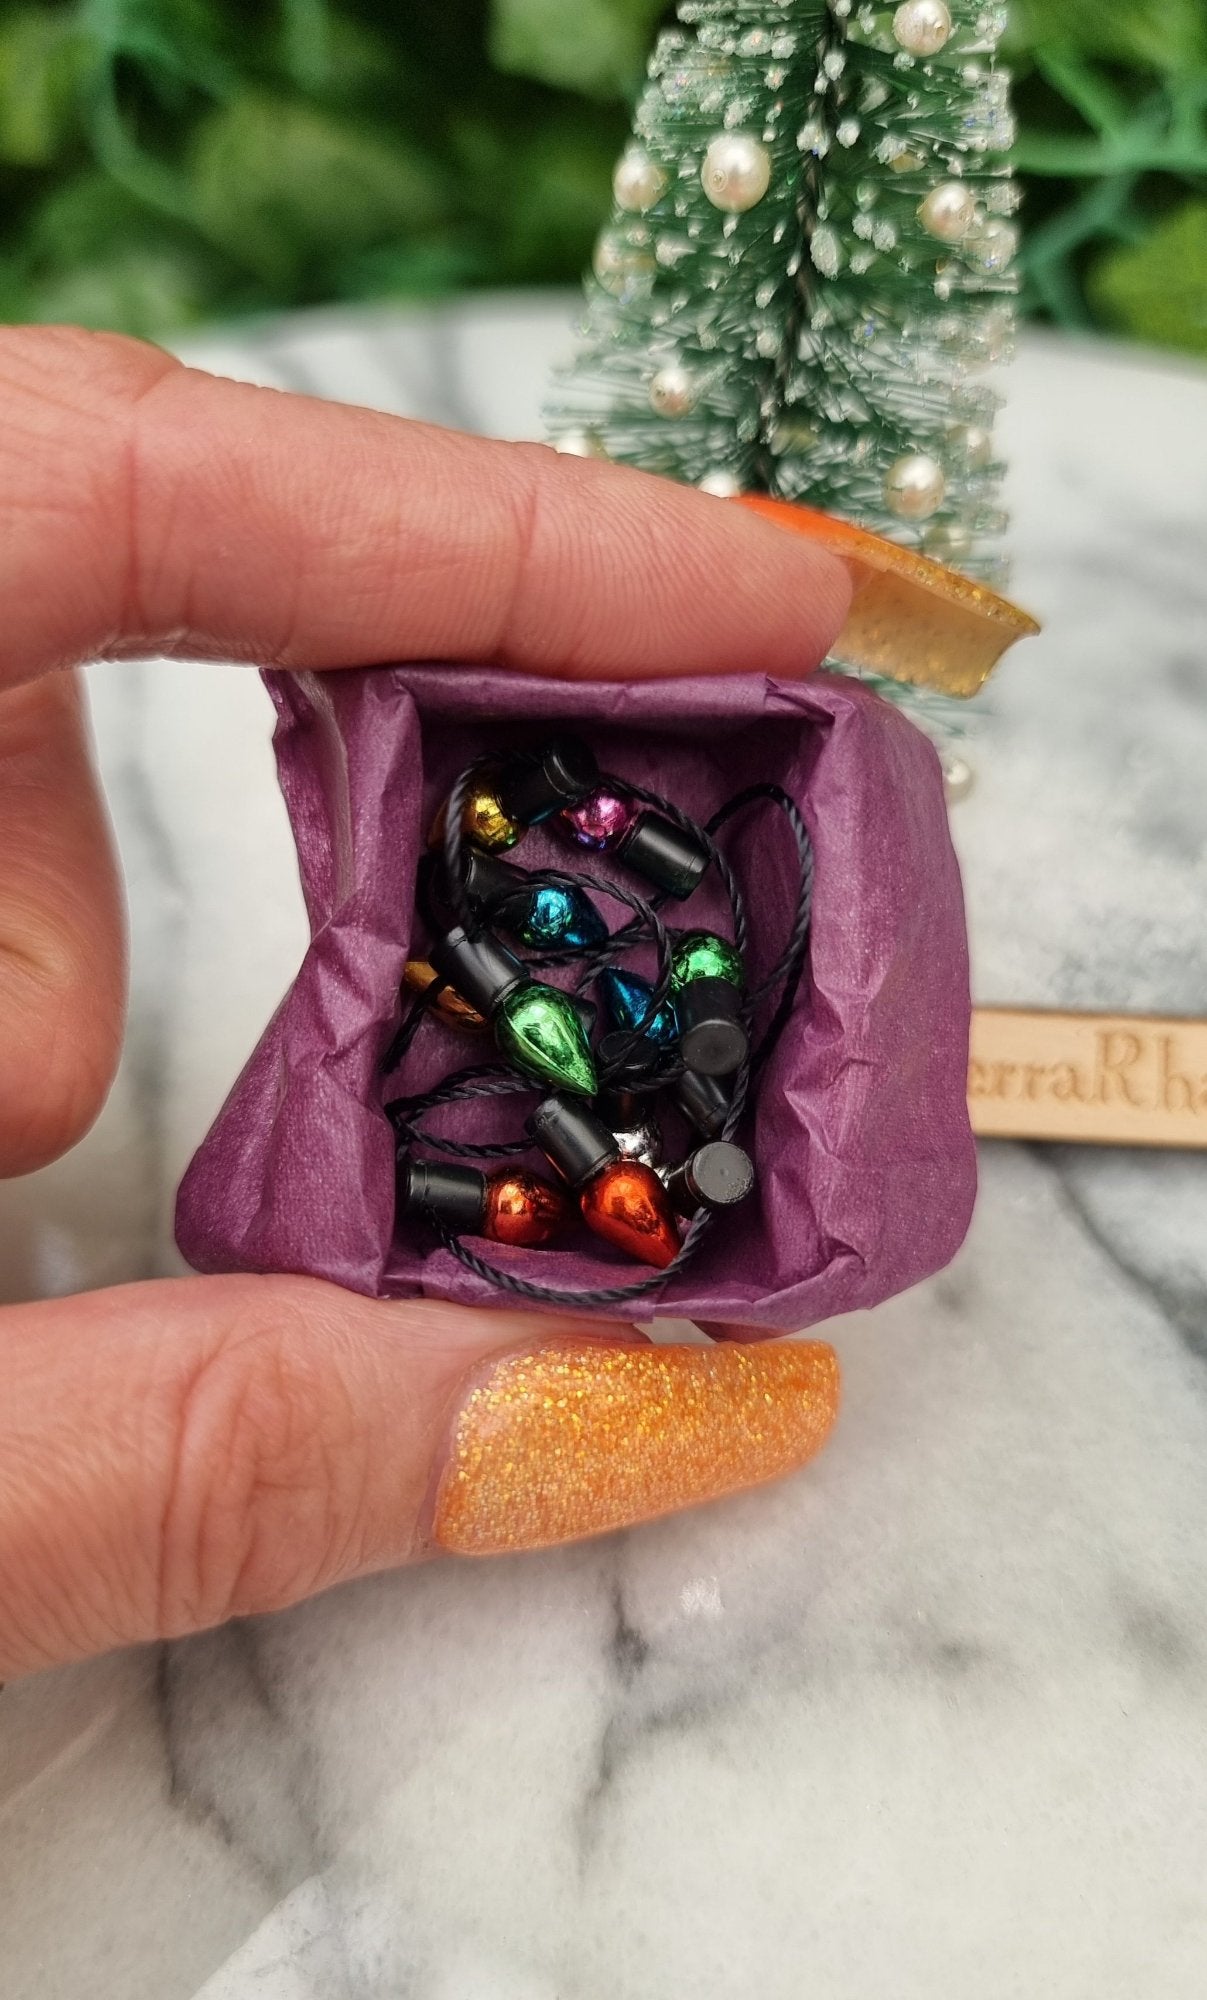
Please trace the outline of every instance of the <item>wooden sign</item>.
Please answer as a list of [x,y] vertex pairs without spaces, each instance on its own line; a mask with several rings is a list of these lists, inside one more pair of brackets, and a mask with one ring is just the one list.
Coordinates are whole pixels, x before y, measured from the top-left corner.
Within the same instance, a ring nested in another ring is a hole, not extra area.
[[968,1094],[973,1129],[980,1136],[1082,1143],[1194,1148],[1207,1148],[1207,1020],[977,1007],[973,1013]]

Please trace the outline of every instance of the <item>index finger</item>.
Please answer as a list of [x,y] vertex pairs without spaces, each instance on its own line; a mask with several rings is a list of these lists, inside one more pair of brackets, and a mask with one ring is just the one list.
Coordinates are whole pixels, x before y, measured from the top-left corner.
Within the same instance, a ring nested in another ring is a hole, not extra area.
[[166,649],[309,669],[425,658],[485,661],[567,676],[623,677],[750,670],[796,675],[816,667],[838,633],[851,596],[847,568],[836,558],[697,491],[604,463],[565,458],[538,446],[495,443],[394,417],[206,376],[139,341],[64,328],[0,330],[0,592],[6,607],[0,685],[106,652]]

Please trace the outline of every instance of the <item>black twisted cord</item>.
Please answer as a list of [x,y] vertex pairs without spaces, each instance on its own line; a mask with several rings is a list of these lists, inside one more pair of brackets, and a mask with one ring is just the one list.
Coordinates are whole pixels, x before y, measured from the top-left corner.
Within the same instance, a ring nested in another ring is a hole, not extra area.
[[[761,1070],[790,1015],[805,963],[811,912],[814,863],[812,844],[798,807],[781,787],[768,783],[751,786],[724,804],[703,829],[670,801],[643,787],[606,777],[600,782],[626,792],[658,811],[706,847],[730,902],[736,948],[745,956],[749,935],[745,901],[735,873],[713,835],[748,805],[765,798],[778,805],[789,821],[800,858],[800,886],[789,940],[771,972],[747,998],[746,1018],[782,980],[785,988],[757,1053],[747,1055],[737,1072],[721,1137],[730,1140],[743,1119],[752,1078]],[[497,1288],[543,1304],[614,1306],[656,1295],[692,1260],[715,1217],[703,1210],[692,1220],[675,1260],[663,1270],[630,1284],[581,1290],[542,1285],[518,1277],[487,1262],[430,1214],[427,1218],[444,1246],[466,1267]],[[419,1137],[440,1151],[468,1158],[503,1158],[530,1151],[528,1139],[486,1146],[429,1137],[420,1130],[419,1119],[443,1103],[532,1091],[532,1082],[514,1072],[489,1065],[465,1070],[420,1098],[396,1100],[387,1107],[401,1149]],[[533,883],[605,892],[636,909],[636,919],[588,956],[579,981],[579,991],[613,958],[648,930],[658,947],[659,973],[644,1018],[649,1020],[665,1001],[670,989],[670,944],[658,911],[667,899],[663,893],[646,901],[615,886],[553,869],[530,871]],[[451,899],[463,922],[466,918],[462,817],[472,782],[490,761],[485,759],[464,770],[449,795],[443,832],[443,853]],[[662,1088],[683,1066],[672,1058],[643,1077],[625,1077],[626,1086],[639,1094]],[[615,1081],[645,1038],[640,1024],[628,1035],[629,1048],[602,1073],[601,1081]],[[411,1039],[440,986],[421,995]],[[530,963],[539,964],[581,955],[583,948],[577,946]]]
[[[636,913],[636,922],[625,928],[639,935],[647,931],[657,953],[658,975],[653,983],[654,995],[647,1005],[645,1019],[652,1018],[669,994],[672,954],[669,934],[653,903],[619,884],[598,882],[587,876],[550,868],[528,871],[532,886],[550,886],[585,892],[592,891],[615,898]],[[596,952],[603,947],[575,946],[562,951],[551,951],[525,961],[531,970],[539,970],[549,964]],[[486,914],[514,893],[508,889],[486,906]],[[580,994],[595,973],[588,971],[581,976],[575,990]],[[633,1030],[634,1048],[642,1041],[642,1029]]]
[[[458,917],[463,920],[465,909],[465,871],[462,858],[463,848],[462,820],[469,792],[476,777],[490,765],[490,760],[479,759],[465,769],[455,782],[446,801],[441,843],[450,896]],[[380,1064],[381,1074],[388,1075],[398,1068],[408,1053],[418,1031],[447,982],[438,979],[415,1000],[386,1049]]]
[[682,831],[701,843],[708,853],[710,861],[717,871],[731,905],[734,925],[734,942],[740,954],[745,957],[748,947],[748,925],[745,901],[735,873],[727,858],[714,840],[710,829],[702,827],[677,807],[673,802],[646,788],[610,776],[603,779],[604,785],[629,793],[669,819]]
[[[657,915],[662,898],[644,897],[620,884],[554,867],[541,866],[527,871],[525,887],[539,888],[546,886],[579,891],[589,899],[593,894],[613,898],[635,912],[635,920],[624,927],[624,933],[635,940],[648,930],[657,945],[665,931]],[[532,970],[542,970],[549,966],[596,958],[602,951],[611,956],[612,936],[603,942],[574,945],[550,944],[525,960]],[[490,900],[489,909],[497,909],[520,892],[506,889]]]
[[754,785],[728,802],[713,819],[723,822],[763,797],[778,805],[788,819],[797,847],[800,871],[796,910],[787,945],[776,964],[751,996],[752,1008],[783,982],[780,998],[757,1049],[750,1058],[752,1078],[759,1075],[770,1058],[790,1018],[805,969],[811,923],[814,879],[814,851],[811,838],[795,801],[777,784]]
[[[624,928],[634,938],[649,932],[657,952],[658,970],[643,1020],[652,1019],[670,994],[671,948],[668,933],[651,901],[616,883],[597,883],[593,879],[550,867],[528,872],[533,886],[547,884],[585,893],[591,890],[609,895],[634,911],[635,922]],[[489,760],[478,760],[460,773],[447,798],[441,844],[449,898],[455,913],[468,929],[470,920],[465,893],[464,834],[463,821],[465,805],[476,778],[489,766]],[[640,1022],[629,1031],[599,1075],[604,1083],[613,1083],[640,1049],[645,1035]],[[599,948],[571,947],[565,951],[548,952],[527,962],[534,969],[594,952],[598,958]],[[580,992],[613,953],[610,939],[603,959],[590,959],[577,987]],[[419,1028],[417,1022],[390,1067],[395,1068]],[[691,821],[681,821],[700,838],[703,834]],[[509,891],[497,898],[500,903],[508,899]],[[492,906],[488,904],[483,921]]]
[[767,782],[750,786],[726,802],[707,823],[708,833],[713,834],[749,805],[766,799],[779,806],[788,820],[796,843],[800,868],[800,879],[796,910],[788,941],[776,964],[750,996],[751,1006],[755,1006],[803,961],[811,920],[814,874],[814,849],[809,833],[797,804],[781,786]]
[[434,1218],[429,1218],[443,1245],[465,1266],[490,1283],[514,1294],[541,1303],[584,1306],[621,1305],[656,1294],[675,1278],[695,1255],[714,1217],[709,1211],[702,1211],[692,1220],[678,1254],[668,1266],[647,1278],[625,1285],[584,1289],[557,1288],[522,1279],[487,1262]]
[[[671,801],[648,789],[607,774],[601,781],[601,787],[630,795],[662,814],[703,848],[721,880],[731,906],[735,943],[740,953],[745,954],[748,932],[745,903],[737,878],[722,851],[713,840],[711,832],[684,813]],[[621,955],[637,941],[638,932],[630,925],[615,933],[598,948],[595,959],[589,961],[583,975],[584,983],[615,958]],[[652,909],[661,910],[669,899],[668,891],[658,891],[649,903]]]
[[527,1139],[486,1144],[464,1142],[429,1134],[422,1129],[421,1122],[433,1110],[458,1101],[536,1093],[538,1087],[532,1080],[499,1065],[479,1065],[460,1070],[421,1096],[395,1099],[382,1107],[394,1130],[399,1154],[417,1140],[441,1152],[470,1159],[517,1157],[531,1150],[531,1142]]
[[392,1038],[380,1062],[380,1074],[388,1077],[399,1067],[408,1053],[422,1024],[446,983],[437,979],[420,994],[415,996],[398,1029]]
[[445,804],[445,814],[440,843],[446,882],[451,903],[458,920],[468,928],[465,883],[466,872],[463,856],[465,840],[463,821],[466,804],[475,781],[483,772],[491,768],[493,759],[478,759],[465,768],[454,782]]

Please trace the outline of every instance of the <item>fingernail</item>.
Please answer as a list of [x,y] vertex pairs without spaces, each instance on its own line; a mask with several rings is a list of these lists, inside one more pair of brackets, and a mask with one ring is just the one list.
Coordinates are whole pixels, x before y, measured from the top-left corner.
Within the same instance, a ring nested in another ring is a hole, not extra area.
[[847,619],[832,649],[835,657],[851,665],[962,697],[975,695],[1011,643],[1040,631],[1037,621],[1019,607],[982,584],[915,551],[815,509],[758,495],[741,495],[735,502],[844,559],[853,573],[856,587]]
[[777,1478],[801,1465],[822,1446],[835,1420],[839,1395],[838,1357],[825,1343],[788,1341],[748,1347],[622,1345],[576,1338],[505,1357],[471,1390],[454,1423],[448,1459],[437,1493],[433,1525],[436,1542],[450,1552],[481,1555],[540,1548],[617,1529]]

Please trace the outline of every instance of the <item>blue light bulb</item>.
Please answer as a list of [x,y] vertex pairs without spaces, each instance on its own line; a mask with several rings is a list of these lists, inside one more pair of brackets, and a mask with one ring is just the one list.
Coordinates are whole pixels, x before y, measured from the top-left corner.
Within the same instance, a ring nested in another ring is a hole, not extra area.
[[523,942],[532,947],[551,945],[586,947],[602,942],[607,935],[607,928],[601,915],[586,895],[577,890],[551,885],[534,887],[522,922],[518,927]]
[[676,1011],[669,997],[656,1011],[651,1019],[646,1018],[655,988],[639,975],[609,967],[600,974],[600,984],[610,1019],[616,1028],[622,1030],[635,1030],[640,1026],[645,1037],[659,1045],[667,1045],[677,1041],[679,1030]]

